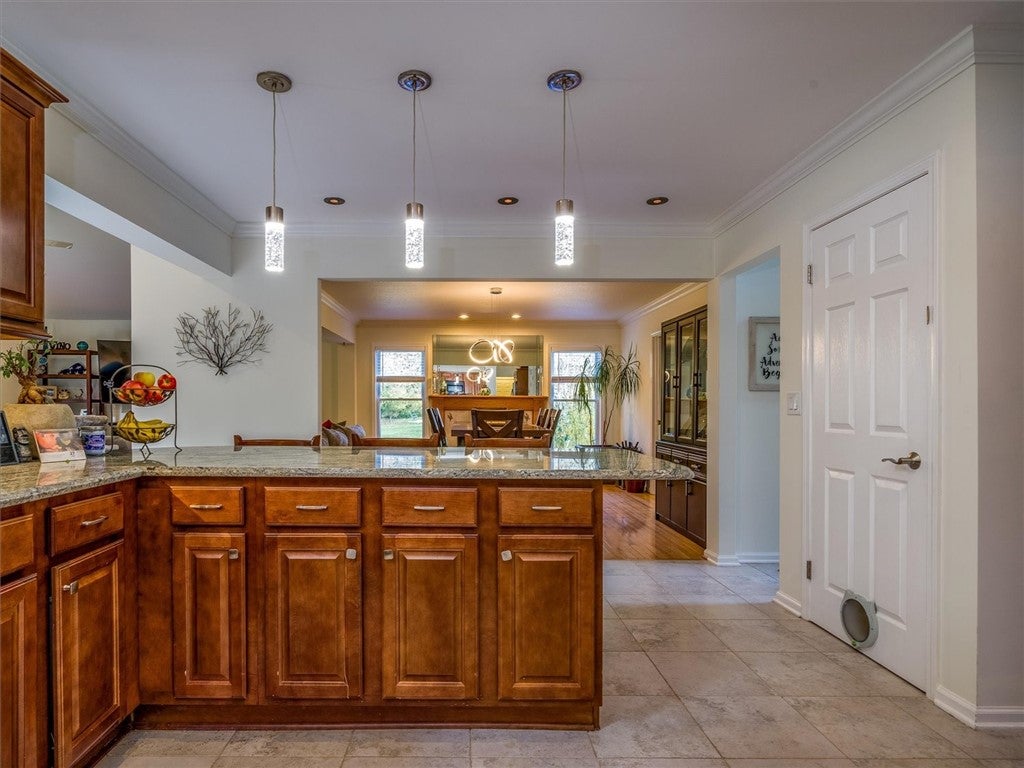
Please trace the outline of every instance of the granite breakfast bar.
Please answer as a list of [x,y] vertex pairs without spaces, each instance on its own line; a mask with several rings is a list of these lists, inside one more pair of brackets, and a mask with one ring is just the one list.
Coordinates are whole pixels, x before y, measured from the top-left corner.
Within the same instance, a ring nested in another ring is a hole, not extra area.
[[[130,713],[136,727],[512,726],[597,729],[601,699],[601,558],[602,482],[614,479],[681,479],[690,477],[688,468],[622,450],[438,450],[262,447],[155,450],[149,460],[110,459],[63,470],[23,464],[1,470],[5,589],[35,587],[20,599],[34,605],[38,637],[46,638],[46,597],[53,597],[53,680],[46,681],[46,657],[37,646],[31,675],[41,692],[52,688],[57,766],[79,765],[101,750]],[[24,738],[33,739],[44,754],[47,725],[45,700]],[[20,540],[34,543],[31,558],[6,558],[14,527]]]

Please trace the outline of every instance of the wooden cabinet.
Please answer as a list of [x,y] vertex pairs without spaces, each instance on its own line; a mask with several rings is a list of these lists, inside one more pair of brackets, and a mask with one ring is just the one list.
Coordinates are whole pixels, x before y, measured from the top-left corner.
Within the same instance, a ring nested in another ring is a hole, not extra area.
[[412,534],[383,534],[382,686],[384,699],[473,699],[477,697],[479,674],[478,658],[479,630],[477,536],[460,534]]
[[688,466],[695,474],[694,480],[683,480],[657,481],[655,485],[656,502],[655,507],[656,518],[686,536],[699,545],[706,547],[707,541],[706,506],[706,479],[707,463],[703,453],[688,450],[681,446],[671,446],[659,443],[656,447],[657,458]]
[[40,662],[36,639],[37,633],[37,578],[33,575],[0,588],[0,766],[12,768],[34,768],[38,764],[36,731],[40,707],[45,708],[45,700],[40,698],[37,686],[37,666]]
[[51,582],[53,610],[53,689],[55,766],[61,768],[73,765],[109,736],[127,714],[122,685],[122,676],[127,664],[127,639],[123,634],[128,617],[126,607],[126,586],[124,582],[124,543],[116,542],[52,569]]
[[362,559],[360,533],[309,533],[265,534],[266,590],[266,688],[269,698],[320,699],[357,699],[362,693]]
[[44,325],[44,116],[45,110],[52,102],[67,102],[66,98],[5,51],[0,50],[0,222],[0,252],[4,253],[0,265],[0,319],[4,338],[46,338],[47,334]]
[[173,534],[172,555],[172,575],[174,695],[181,698],[238,699],[246,696],[245,533],[178,532]]
[[531,700],[568,700],[593,698],[597,676],[594,637],[596,620],[595,539],[589,535],[501,535],[498,540],[501,561],[498,566],[498,666],[499,698],[504,699]]

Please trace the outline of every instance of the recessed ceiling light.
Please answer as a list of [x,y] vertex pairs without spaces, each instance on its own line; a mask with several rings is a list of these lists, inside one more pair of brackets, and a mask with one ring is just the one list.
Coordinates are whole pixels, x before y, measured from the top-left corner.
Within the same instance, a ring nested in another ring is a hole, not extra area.
[[508,206],[514,205],[518,203],[519,199],[515,197],[509,196],[504,197],[500,197],[497,201],[499,205]]
[[469,315],[465,313],[462,313],[457,317],[461,320],[465,320],[469,319]]
[[522,315],[518,313],[514,313],[510,316],[512,320],[517,320],[521,319]]
[[646,202],[647,204],[653,206],[658,206],[666,204],[669,200],[669,198],[665,196],[657,196],[647,199]]
[[329,196],[324,198],[323,197],[323,202],[329,205],[336,206],[342,205],[346,202],[343,198],[335,196]]

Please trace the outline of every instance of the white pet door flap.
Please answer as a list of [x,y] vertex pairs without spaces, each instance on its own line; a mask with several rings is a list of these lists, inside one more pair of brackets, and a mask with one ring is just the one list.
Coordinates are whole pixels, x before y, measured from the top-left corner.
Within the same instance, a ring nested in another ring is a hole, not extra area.
[[866,648],[874,644],[878,635],[878,628],[875,603],[847,589],[840,605],[840,617],[842,625],[851,642],[852,646],[856,648]]

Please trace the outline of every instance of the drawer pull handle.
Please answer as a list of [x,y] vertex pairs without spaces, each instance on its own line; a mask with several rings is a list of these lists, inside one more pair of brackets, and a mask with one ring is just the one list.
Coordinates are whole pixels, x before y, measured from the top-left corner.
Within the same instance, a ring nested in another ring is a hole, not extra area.
[[383,560],[394,560],[394,551],[389,549],[383,550]]
[[230,560],[238,560],[240,556],[240,551],[236,548],[232,548],[227,551],[229,561]]
[[354,548],[347,548],[345,554],[346,559],[351,560],[357,560],[357,550]]
[[416,511],[427,511],[432,512],[443,511],[445,510],[445,506],[420,505],[416,505],[412,508]]
[[561,506],[555,506],[533,505],[531,508],[532,511],[545,512],[551,512],[560,511],[564,508]]
[[94,520],[86,520],[81,522],[80,526],[84,528],[89,527],[100,525],[110,518],[106,515],[102,515]]
[[79,582],[76,580],[68,584],[63,585],[62,590],[72,596],[78,593],[79,586]]
[[329,509],[329,505],[296,505],[296,510],[303,511],[325,511]]
[[510,550],[503,550],[500,554],[502,561],[507,562],[511,561],[513,557]]
[[216,510],[223,509],[223,504],[190,504],[189,507],[194,510]]

